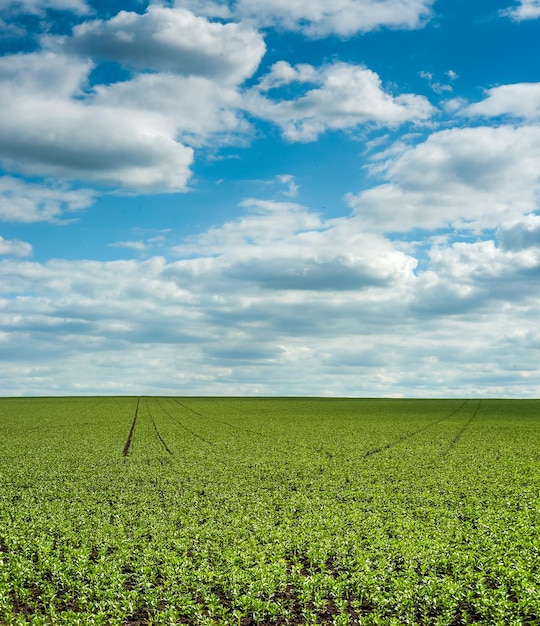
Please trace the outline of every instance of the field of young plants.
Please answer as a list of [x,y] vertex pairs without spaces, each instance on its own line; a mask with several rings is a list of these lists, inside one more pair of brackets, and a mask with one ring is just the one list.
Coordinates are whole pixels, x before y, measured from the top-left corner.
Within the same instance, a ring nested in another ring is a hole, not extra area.
[[248,626],[317,624],[354,625],[540,625],[540,400],[478,400],[291,399],[112,397],[108,398],[0,399],[0,624],[156,625],[173,624]]

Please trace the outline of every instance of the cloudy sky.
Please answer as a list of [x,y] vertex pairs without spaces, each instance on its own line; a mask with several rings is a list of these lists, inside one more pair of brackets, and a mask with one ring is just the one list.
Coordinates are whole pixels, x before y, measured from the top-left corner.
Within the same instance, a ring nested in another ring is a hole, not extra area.
[[540,0],[173,0],[2,0],[0,7],[0,395],[125,394],[407,396],[540,396]]

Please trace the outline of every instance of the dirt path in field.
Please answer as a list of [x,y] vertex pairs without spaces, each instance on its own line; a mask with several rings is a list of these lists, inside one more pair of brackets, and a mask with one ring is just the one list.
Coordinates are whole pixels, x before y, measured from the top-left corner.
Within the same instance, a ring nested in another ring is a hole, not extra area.
[[133,433],[135,428],[138,415],[139,406],[140,398],[137,398],[137,400],[134,417],[131,426],[123,451],[123,457],[128,455],[131,444]]
[[[450,418],[460,411],[467,404],[468,400],[464,400],[457,408],[448,414],[410,433],[405,434],[394,441],[367,451],[363,454],[363,458],[367,458],[371,456],[392,448],[436,425]],[[476,410],[478,410],[478,406]]]
[[[221,419],[201,414],[187,405],[182,403],[175,398],[174,401],[181,406],[198,416],[227,426],[233,429],[234,431],[243,432],[270,440],[275,444],[276,441],[273,435],[250,429],[231,423],[221,418]],[[317,453],[322,454],[328,458],[332,458],[335,456],[332,453],[321,447],[310,446],[309,444],[289,443],[288,445],[306,450],[310,450]],[[235,407],[238,412],[243,416],[243,412]]]
[[273,439],[271,435],[263,433],[242,427],[231,423],[221,418],[221,419],[202,414],[193,409],[187,405],[180,402],[176,399],[174,399],[176,403],[183,407],[187,409],[198,416],[208,419],[212,421],[226,425],[234,430],[246,432],[252,434],[259,436]]
[[460,428],[447,447],[441,454],[442,457],[446,456],[458,443],[464,433],[469,427],[472,422],[476,417],[480,408],[481,404],[481,399],[479,399],[475,408],[472,414],[462,427]]
[[[146,406],[147,411],[153,425],[154,430],[156,435],[162,446],[169,454],[173,454],[165,441],[162,436],[159,432],[153,416],[150,410],[149,405],[147,397],[145,400]],[[158,403],[159,405],[159,400]]]
[[[205,438],[193,430],[188,427],[175,416],[168,412],[164,406],[161,403],[159,399],[156,399],[160,407],[167,416],[180,426],[187,432],[205,443],[211,445],[216,445],[215,443]],[[186,408],[194,413],[199,416],[204,417],[199,413],[181,403],[175,399],[173,399],[175,402],[184,408]]]

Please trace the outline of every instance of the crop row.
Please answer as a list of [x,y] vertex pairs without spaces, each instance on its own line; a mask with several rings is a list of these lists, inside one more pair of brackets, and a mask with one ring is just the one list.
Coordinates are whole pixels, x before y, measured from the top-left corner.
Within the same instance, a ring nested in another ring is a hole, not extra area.
[[539,401],[190,398],[116,398],[0,399],[0,624],[191,624],[195,625],[374,624],[456,625],[461,624],[540,625],[540,445]]

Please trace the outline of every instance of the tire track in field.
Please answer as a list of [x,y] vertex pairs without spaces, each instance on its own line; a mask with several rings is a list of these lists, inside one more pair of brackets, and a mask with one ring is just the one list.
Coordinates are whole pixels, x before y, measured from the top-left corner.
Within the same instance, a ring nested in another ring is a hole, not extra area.
[[410,433],[403,435],[392,442],[371,449],[365,452],[362,456],[362,458],[369,458],[369,457],[395,447],[405,441],[408,440],[426,430],[450,418],[457,413],[467,404],[468,400],[466,399],[454,410],[450,413]]
[[441,452],[441,457],[447,456],[452,449],[456,446],[466,430],[467,430],[472,422],[476,417],[480,408],[481,404],[481,399],[479,399],[475,408],[472,414],[468,420],[463,425],[458,431],[449,444],[445,450]]
[[174,398],[174,401],[181,406],[189,410],[198,416],[215,422],[224,424],[230,427],[234,430],[242,431],[259,436],[274,439],[271,435],[263,433],[242,427],[231,423],[225,420],[217,418],[202,414],[193,409]]
[[123,451],[123,455],[124,457],[128,455],[131,444],[132,439],[137,420],[139,408],[140,399],[138,396],[137,400],[134,417],[131,426]]
[[[162,411],[171,419],[180,426],[187,432],[205,443],[211,445],[217,445],[211,441],[206,439],[202,436],[193,430],[188,427],[175,416],[168,412],[164,406],[161,403],[160,398],[155,398]],[[201,415],[191,409],[189,409],[198,415]],[[183,408],[189,408],[188,406]],[[182,404],[177,402],[183,406]]]
[[173,454],[165,441],[162,436],[159,432],[153,416],[151,412],[149,407],[148,398],[145,398],[146,408],[154,429],[156,435],[162,446],[169,454]]
[[73,416],[77,416],[93,410],[104,402],[107,398],[104,397],[100,399],[95,403],[88,407],[76,412],[71,415]]
[[213,419],[202,414],[172,397],[160,398],[155,397],[158,404],[165,414],[176,423],[184,430],[194,437],[200,440],[210,447],[203,448],[206,458],[212,457],[214,463],[216,463],[229,470],[237,466],[239,472],[245,470],[245,465],[243,460],[239,461],[228,454],[229,450],[227,446],[222,445],[221,443],[209,440],[187,426],[183,422],[170,412],[174,407],[168,406],[169,410],[162,404],[161,400],[167,399],[170,403],[174,402],[195,415],[202,418]]
[[[264,438],[269,439],[274,443],[276,443],[274,436],[270,434],[264,433],[233,424],[225,420],[202,414],[176,399],[177,398],[172,398],[176,403],[200,417],[229,426],[231,428],[235,431],[241,431]],[[333,454],[323,448],[320,448],[306,444],[301,444],[288,442],[289,446],[310,450],[315,452],[324,454],[328,458],[334,458]],[[242,414],[243,414],[237,407],[233,407]]]

